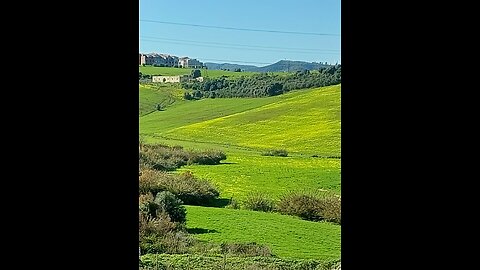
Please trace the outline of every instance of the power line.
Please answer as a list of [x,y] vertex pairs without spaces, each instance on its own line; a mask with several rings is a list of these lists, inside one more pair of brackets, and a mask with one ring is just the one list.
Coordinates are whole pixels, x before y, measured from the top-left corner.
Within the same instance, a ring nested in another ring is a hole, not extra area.
[[238,44],[227,43],[213,42],[195,41],[189,40],[175,39],[146,36],[140,36],[142,37],[152,39],[164,40],[173,41],[188,42],[204,44],[226,45],[229,46],[246,47],[261,48],[274,49],[291,50],[295,50],[316,51],[338,51],[340,50],[332,49],[322,49],[302,48],[283,47],[265,46],[252,45]]
[[200,44],[180,42],[164,41],[155,40],[143,39],[139,39],[141,40],[149,42],[167,43],[174,44],[187,45],[191,45],[203,47],[222,48],[228,49],[245,50],[261,51],[276,52],[298,53],[309,54],[339,54],[339,52],[318,52],[298,51],[289,51],[285,50],[269,49],[271,50],[265,49],[244,48],[233,47],[219,46]]
[[213,26],[207,25],[192,24],[162,21],[161,21],[142,19],[140,19],[140,21],[154,23],[166,24],[175,25],[189,26],[198,27],[209,28],[218,29],[233,30],[240,31],[261,32],[275,33],[286,34],[309,35],[324,36],[340,36],[339,34],[317,33],[308,32],[286,31],[259,29],[240,28],[234,27]]

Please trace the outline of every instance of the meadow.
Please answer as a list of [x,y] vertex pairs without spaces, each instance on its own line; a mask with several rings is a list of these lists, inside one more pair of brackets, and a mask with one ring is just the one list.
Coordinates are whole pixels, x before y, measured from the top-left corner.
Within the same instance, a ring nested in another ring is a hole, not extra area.
[[[189,101],[178,99],[181,89],[171,85],[160,88],[150,88],[140,85],[140,135],[146,143],[161,143],[169,145],[180,145],[188,149],[218,149],[226,152],[227,158],[218,165],[193,165],[183,166],[175,172],[191,171],[197,177],[208,180],[216,186],[220,192],[220,198],[225,201],[231,198],[242,201],[252,192],[260,192],[275,200],[289,191],[305,190],[329,191],[337,194],[341,194],[340,107],[340,85],[310,89],[297,90],[279,96],[260,98],[223,98]],[[340,259],[340,225],[326,222],[314,222],[302,220],[296,217],[270,213],[222,208],[194,206],[187,206],[187,228],[197,239],[216,242],[255,242],[268,245],[276,255],[282,258],[293,258]],[[164,111],[149,111],[145,108],[153,106],[161,99],[167,99],[174,96],[173,101]],[[288,157],[263,156],[262,152],[269,149],[287,149]]]
[[178,85],[174,84],[140,84],[139,87],[139,115],[143,116],[153,112],[157,111],[156,106],[157,104],[161,104],[165,106],[169,106],[175,103],[184,103],[183,96],[184,91]]
[[[156,112],[140,119],[141,128],[140,134],[146,136],[154,136],[169,139],[203,142],[207,143],[245,147],[258,150],[263,150],[271,148],[284,148],[290,152],[324,156],[340,156],[340,85],[291,92],[280,96],[261,98],[249,98],[205,99],[174,107],[164,112]],[[161,121],[162,129],[157,127]]]
[[186,206],[187,210],[187,228],[193,232],[198,231],[199,233],[194,235],[199,239],[217,242],[255,242],[259,244],[265,244],[271,248],[273,254],[282,258],[313,259],[335,259],[340,257],[340,237],[341,227],[327,222],[312,222],[299,219],[295,217],[283,215],[276,213],[268,213],[243,210],[238,210],[208,207],[190,206]]
[[[139,66],[139,70],[142,74],[151,75],[174,76],[181,75],[190,75],[193,69],[191,68],[179,68],[165,67],[143,66]],[[236,72],[232,71],[216,70],[200,69],[202,77],[217,78],[223,76],[229,77],[233,77],[250,76],[254,74],[259,74],[256,72]]]
[[[140,135],[147,137],[156,137],[174,129],[196,123],[200,123],[206,121],[256,108],[260,106],[268,104],[272,102],[272,98],[254,98],[236,99],[233,98],[229,99],[203,99],[195,101],[186,101],[182,104],[170,107],[166,110],[161,112],[156,112],[140,118]],[[188,138],[191,140],[195,140],[195,138]],[[179,138],[171,138],[175,139]]]
[[180,168],[179,171],[191,171],[197,176],[203,179],[207,179],[218,187],[222,198],[232,198],[242,201],[251,193],[256,191],[260,191],[275,201],[281,196],[291,191],[301,191],[306,190],[315,191],[331,191],[340,195],[340,159],[334,159],[316,158],[299,156],[289,157],[281,157],[263,156],[256,152],[236,151],[227,152],[227,160],[220,165],[210,166],[205,166],[191,165]]

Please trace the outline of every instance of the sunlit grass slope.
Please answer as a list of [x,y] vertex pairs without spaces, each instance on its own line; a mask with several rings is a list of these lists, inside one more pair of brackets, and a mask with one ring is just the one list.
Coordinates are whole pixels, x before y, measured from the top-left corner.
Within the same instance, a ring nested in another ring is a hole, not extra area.
[[331,191],[337,194],[341,193],[340,174],[340,159],[335,159],[315,158],[302,156],[288,157],[280,157],[262,156],[258,153],[252,152],[239,152],[231,152],[224,164],[207,166],[193,165],[182,167],[179,171],[191,171],[201,178],[209,180],[215,184],[219,189],[221,198],[233,198],[242,202],[252,192],[260,191],[272,199],[277,200],[283,195],[291,191]]
[[296,217],[282,215],[275,213],[269,213],[241,210],[192,206],[186,206],[187,210],[187,228],[192,229],[197,228],[209,232],[193,235],[199,239],[217,242],[253,242],[268,245],[274,254],[282,258],[317,259],[335,259],[340,258],[340,251],[341,227],[332,223],[320,222],[314,222],[302,220]]
[[[197,101],[190,101],[173,106],[164,111],[152,113],[140,118],[140,130],[146,141],[183,146],[187,148],[206,149],[216,148],[226,152],[228,158],[222,165],[208,166],[193,165],[182,167],[179,171],[189,170],[199,177],[210,180],[218,186],[222,198],[234,198],[242,201],[250,192],[261,191],[273,199],[293,190],[328,190],[339,194],[341,189],[340,172],[340,158],[322,158],[312,157],[313,153],[322,156],[340,156],[340,85],[322,88],[297,91],[276,97],[243,99],[205,99]],[[270,148],[284,148],[290,151],[289,157],[280,157],[262,156],[261,151]]]
[[[315,154],[323,156],[340,156],[340,85],[300,91],[284,99],[274,100],[270,103],[263,106],[203,121],[190,121],[195,123],[178,127],[172,130],[163,129],[163,135],[168,138],[234,145],[258,149],[283,148],[291,152],[310,154]],[[217,99],[209,105],[212,111],[217,111],[215,105],[224,103],[223,99]]]
[[183,97],[184,90],[181,89],[179,85],[175,84],[152,84],[148,85],[142,84],[139,87],[139,115],[142,116],[156,111],[156,105],[160,104],[164,106],[169,106],[175,103],[180,103],[184,102]]

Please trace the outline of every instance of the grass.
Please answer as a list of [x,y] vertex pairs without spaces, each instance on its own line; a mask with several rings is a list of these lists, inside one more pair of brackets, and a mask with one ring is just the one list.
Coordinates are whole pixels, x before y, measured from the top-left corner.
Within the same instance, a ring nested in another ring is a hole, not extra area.
[[216,242],[255,242],[259,244],[264,244],[269,246],[274,254],[282,258],[315,259],[336,259],[340,258],[340,242],[341,226],[330,223],[305,221],[295,217],[282,215],[275,213],[268,213],[251,211],[193,206],[186,206],[187,210],[187,228],[192,229],[197,228],[209,232],[193,235],[198,239]]
[[[171,145],[181,145],[187,148],[206,149],[220,149],[226,152],[227,160],[220,165],[210,166],[194,165],[183,167],[179,171],[189,170],[201,178],[207,179],[216,184],[220,191],[220,198],[234,198],[242,201],[250,191],[263,191],[274,200],[288,191],[305,189],[312,190],[329,190],[339,194],[341,189],[340,176],[340,159],[312,158],[314,154],[322,156],[340,156],[340,85],[308,90],[296,91],[277,97],[240,99],[209,99],[187,102],[173,106],[162,112],[155,112],[140,118],[140,129],[147,142],[159,142]],[[263,149],[284,148],[290,153],[288,157],[261,156]]]
[[166,76],[187,75],[191,74],[192,69],[186,68],[180,68],[164,67],[144,66],[139,66],[139,71],[146,75],[161,75]]
[[[293,92],[289,95],[278,97],[251,99],[251,103],[247,105],[243,99],[227,99],[201,100],[194,106],[183,106],[183,113],[191,116],[175,118],[171,115],[158,113],[147,118],[143,118],[139,121],[143,127],[141,133],[155,133],[167,138],[205,142],[215,144],[227,144],[259,150],[265,150],[273,148],[285,149],[290,153],[299,153],[324,156],[340,156],[340,85]],[[158,127],[158,122],[162,122],[162,129],[152,129],[152,122],[154,127]],[[176,124],[168,124],[172,121]]]
[[[252,191],[262,192],[275,199],[289,191],[298,190],[328,190],[340,195],[341,189],[341,160],[337,158],[320,158],[311,156],[341,156],[340,145],[340,85],[295,91],[275,97],[257,98],[205,99],[195,101],[176,101],[164,111],[156,111],[140,116],[140,134],[147,143],[163,143],[169,145],[178,145],[192,149],[222,149],[227,155],[227,159],[219,165],[193,165],[182,167],[178,172],[189,170],[199,177],[212,181],[219,189],[221,199],[225,200],[232,197],[241,202]],[[297,258],[336,259],[340,258],[340,226],[329,223],[305,221],[295,217],[278,214],[220,208],[187,206],[187,227],[191,229],[199,228],[210,233],[195,234],[198,239],[219,242],[255,242],[268,245],[276,255],[286,258]],[[287,149],[289,157],[261,156],[262,152],[269,149]],[[149,101],[148,94],[155,95],[153,99],[157,98],[169,91],[162,88],[156,94],[145,92],[140,101],[142,105]]]
[[[182,75],[190,75],[193,69],[189,68],[183,68],[163,67],[143,66],[139,66],[139,71],[144,74],[153,75],[173,76]],[[238,72],[218,70],[214,70],[200,69],[203,78],[204,77],[216,78],[222,76],[233,77],[250,76],[258,72]]]
[[216,255],[182,254],[148,254],[140,256],[144,267],[140,269],[184,269],[207,270],[217,269],[240,270],[250,269],[251,270],[295,269],[300,270],[330,270],[337,269],[336,265],[336,260],[330,260],[298,259],[283,259],[272,257],[254,257],[228,256]]
[[174,103],[180,103],[185,102],[183,99],[183,95],[184,91],[178,85],[166,84],[165,85],[159,84],[148,84],[150,85],[140,84],[139,87],[139,115],[143,116],[156,111],[156,104],[168,105],[172,105]]
[[[168,131],[195,123],[199,123],[225,116],[237,113],[256,108],[263,105],[271,103],[273,99],[267,98],[254,98],[236,99],[233,98],[229,99],[204,99],[196,101],[190,101],[170,107],[169,109],[163,112],[156,112],[140,118],[140,134],[148,136],[164,134]],[[193,138],[187,138],[191,140]]]
[[209,166],[193,165],[182,167],[179,171],[191,171],[200,178],[207,179],[215,184],[219,189],[221,198],[234,198],[238,200],[244,200],[249,192],[260,191],[266,194],[271,198],[275,200],[290,191],[301,190],[327,190],[332,191],[337,194],[341,193],[340,176],[340,167],[341,163],[340,159],[336,159],[314,158],[306,156],[279,157],[263,156],[258,153],[245,151],[230,151],[230,155],[227,151],[227,160],[219,165]]

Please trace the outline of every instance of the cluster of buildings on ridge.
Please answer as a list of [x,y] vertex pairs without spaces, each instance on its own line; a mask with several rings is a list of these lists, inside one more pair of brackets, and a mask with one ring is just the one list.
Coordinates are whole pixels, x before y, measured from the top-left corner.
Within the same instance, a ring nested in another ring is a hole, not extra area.
[[196,59],[188,58],[190,57],[179,57],[171,55],[165,54],[151,53],[145,54],[139,53],[139,65],[149,65],[160,66],[171,67],[194,68],[203,68],[204,64]]

